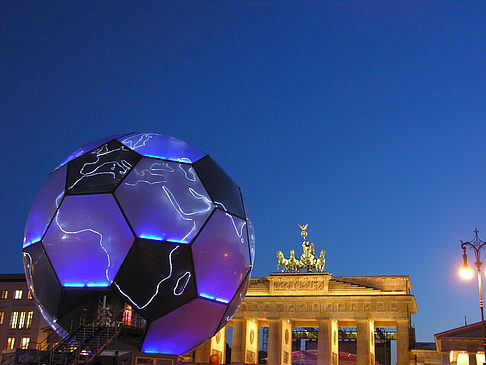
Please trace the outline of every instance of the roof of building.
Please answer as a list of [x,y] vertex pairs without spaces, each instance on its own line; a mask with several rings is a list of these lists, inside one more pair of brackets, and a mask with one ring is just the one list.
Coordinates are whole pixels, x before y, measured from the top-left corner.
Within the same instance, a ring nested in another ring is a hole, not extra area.
[[436,339],[462,338],[482,338],[481,322],[477,322],[469,325],[456,328],[435,334]]
[[24,282],[26,281],[25,276],[23,273],[16,273],[12,274],[0,274],[0,281],[3,282]]
[[436,350],[436,346],[435,342],[416,342],[414,347],[413,348],[413,349],[418,350]]

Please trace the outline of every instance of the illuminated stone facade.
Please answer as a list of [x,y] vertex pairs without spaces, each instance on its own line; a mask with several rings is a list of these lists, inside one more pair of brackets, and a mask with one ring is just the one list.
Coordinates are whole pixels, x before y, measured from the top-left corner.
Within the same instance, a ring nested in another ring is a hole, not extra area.
[[[258,327],[268,327],[268,365],[291,365],[292,327],[317,327],[319,340],[318,351],[318,365],[338,365],[338,331],[340,327],[353,327],[357,329],[357,365],[374,365],[375,359],[374,332],[376,328],[395,328],[397,335],[397,365],[409,365],[413,360],[410,356],[410,316],[416,313],[417,307],[414,296],[410,294],[411,285],[410,278],[405,276],[334,277],[328,273],[276,273],[264,278],[252,278],[248,292],[241,306],[227,327],[233,326],[231,363],[258,363]],[[212,339],[196,350],[196,361],[206,362],[204,355],[214,352],[212,347],[214,343]]]
[[24,349],[36,348],[36,345],[45,341],[46,334],[51,331],[43,331],[48,325],[42,317],[29,293],[23,274],[0,274],[0,358],[2,353],[14,352],[18,348],[26,348]]
[[434,335],[435,344],[432,342],[430,348],[418,345],[411,351],[417,365],[437,365],[441,364],[462,365],[481,365],[485,362],[481,323],[479,322],[438,333]]

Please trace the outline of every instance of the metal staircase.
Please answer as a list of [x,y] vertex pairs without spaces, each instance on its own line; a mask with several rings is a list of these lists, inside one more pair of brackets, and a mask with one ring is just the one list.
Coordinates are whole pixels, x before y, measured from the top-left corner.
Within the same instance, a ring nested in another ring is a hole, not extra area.
[[83,326],[52,350],[49,355],[48,364],[55,365],[89,364],[100,355],[103,351],[119,334],[121,327],[101,326],[97,327]]
[[63,365],[86,364],[94,363],[96,359],[106,348],[106,347],[118,337],[124,327],[121,321],[121,317],[114,320],[111,319],[111,313],[107,308],[103,308],[93,322],[89,324],[81,324],[79,328],[53,348],[52,339],[46,338],[42,343],[32,344],[34,346],[28,349],[18,349],[14,352],[2,355],[0,365]]
[[106,296],[100,299],[96,318],[89,323],[86,323],[86,316],[82,315],[79,319],[79,327],[58,343],[54,344],[53,337],[49,336],[39,343],[30,343],[28,349],[18,349],[14,352],[0,355],[0,365],[60,365],[93,364],[113,341],[118,341],[125,346],[136,348],[144,331],[146,324],[145,320],[136,313],[131,313],[129,318],[124,317],[125,310],[113,313],[106,305]]
[[92,362],[100,355],[111,342],[117,338],[121,331],[122,327],[119,320],[110,320],[110,312],[107,310],[101,312],[93,323],[81,326],[49,352],[49,357],[46,362],[50,365],[61,365],[88,364]]

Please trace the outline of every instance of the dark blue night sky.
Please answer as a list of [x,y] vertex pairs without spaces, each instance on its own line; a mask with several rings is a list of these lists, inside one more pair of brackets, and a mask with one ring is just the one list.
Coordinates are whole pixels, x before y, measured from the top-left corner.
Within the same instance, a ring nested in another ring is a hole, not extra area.
[[359,275],[410,275],[420,312],[414,317],[418,340],[433,340],[433,334],[463,324],[465,314],[469,323],[479,320],[476,283],[460,283],[455,270],[461,263],[459,240],[472,239],[475,226],[486,240],[486,1],[73,1],[14,1],[0,1],[0,117],[2,142],[1,209],[2,258],[0,272],[21,272],[20,252],[26,215],[33,196],[48,174],[64,157],[80,146],[100,137],[133,131],[155,132],[175,136],[212,155],[241,186],[256,227],[257,255],[254,276],[264,276],[275,269],[275,250],[301,249],[298,224],[309,223],[309,237],[318,250],[327,248],[327,270],[336,276]]

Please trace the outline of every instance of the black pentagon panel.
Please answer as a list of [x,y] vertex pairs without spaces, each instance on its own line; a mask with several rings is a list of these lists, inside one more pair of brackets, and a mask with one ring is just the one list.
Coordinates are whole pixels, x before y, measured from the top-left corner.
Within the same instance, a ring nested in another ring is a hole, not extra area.
[[[120,268],[114,282],[114,286],[146,320],[152,321],[197,297],[190,245],[147,239],[136,239],[124,262]],[[139,280],[133,278],[144,278]]]
[[51,318],[56,318],[60,296],[61,298],[62,287],[40,242],[30,245],[23,249],[23,257],[27,283],[34,299]]
[[64,329],[69,329],[70,333],[83,324],[92,323],[97,318],[102,301],[104,296],[108,296],[111,291],[107,288],[94,289],[78,288],[64,288],[63,291],[57,317],[57,321]]
[[243,281],[243,282],[230,303],[229,304],[224,314],[216,332],[220,331],[229,321],[233,316],[239,308],[243,301],[249,286],[250,282],[250,278],[251,272],[249,272],[247,276]]
[[239,187],[234,182],[219,166],[210,156],[207,156],[193,164],[193,166],[214,203],[222,208],[226,211],[245,219],[246,217]]
[[137,163],[142,157],[115,140],[103,145],[69,162],[68,167],[66,187],[66,195],[93,193],[101,193],[112,192]]

